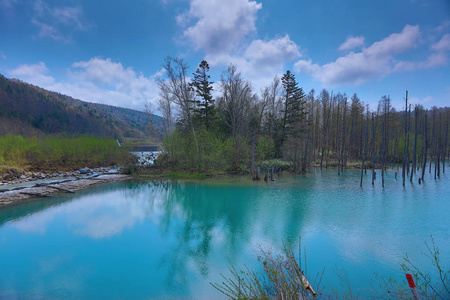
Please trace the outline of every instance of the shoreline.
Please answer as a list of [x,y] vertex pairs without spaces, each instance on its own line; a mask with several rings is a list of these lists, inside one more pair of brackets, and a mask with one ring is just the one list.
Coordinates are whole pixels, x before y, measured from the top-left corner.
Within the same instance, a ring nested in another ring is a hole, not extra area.
[[[30,176],[20,178],[19,175],[16,179],[7,182],[3,181],[1,187],[5,187],[19,183],[35,183],[31,186],[25,186],[0,190],[0,209],[7,206],[11,206],[18,203],[49,197],[62,193],[74,193],[79,190],[95,185],[111,183],[129,180],[136,176],[116,173],[110,173],[111,168],[98,168],[93,170],[88,169],[87,175],[100,171],[101,173],[88,177],[77,177],[85,172],[76,171],[62,172],[52,174],[38,173],[38,176]],[[182,179],[201,179],[214,177],[222,175],[235,176],[245,176],[250,174],[237,174],[233,172],[227,173],[218,172],[217,174],[190,174],[183,172],[154,173],[150,172],[148,173],[135,174],[139,177],[144,178],[165,178],[163,177]],[[54,182],[39,183],[39,181],[46,180],[56,179]],[[333,166],[328,166],[323,169],[337,169]],[[309,167],[315,169],[321,167],[318,165],[314,165]],[[55,177],[64,173],[59,181]],[[351,167],[346,170],[355,170],[359,168]]]
[[79,190],[87,188],[94,185],[118,182],[128,180],[133,178],[133,176],[123,174],[107,173],[92,177],[84,178],[77,178],[64,180],[59,182],[36,184],[30,187],[22,187],[9,190],[5,190],[0,193],[0,209],[4,207],[27,201],[32,201],[35,199],[39,200],[40,198],[51,197],[56,194],[65,193],[74,193]]

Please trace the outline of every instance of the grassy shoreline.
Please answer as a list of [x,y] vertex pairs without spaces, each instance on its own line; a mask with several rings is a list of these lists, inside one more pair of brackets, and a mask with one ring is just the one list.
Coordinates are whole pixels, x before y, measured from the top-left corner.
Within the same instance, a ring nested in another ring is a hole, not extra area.
[[25,171],[30,171],[51,172],[73,170],[87,167],[91,168],[96,167],[119,165],[125,165],[133,162],[134,156],[124,149],[118,146],[114,139],[87,137],[65,138],[54,138],[52,137],[39,139],[35,137],[31,138],[25,138],[21,136],[8,135],[0,137],[0,175],[4,175],[7,173],[21,173]]

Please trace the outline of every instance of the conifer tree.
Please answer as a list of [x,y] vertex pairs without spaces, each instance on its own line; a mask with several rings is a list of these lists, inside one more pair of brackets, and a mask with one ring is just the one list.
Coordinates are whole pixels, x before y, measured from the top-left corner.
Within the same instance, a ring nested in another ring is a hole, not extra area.
[[285,139],[287,133],[293,129],[295,124],[303,120],[305,116],[305,94],[302,88],[298,86],[298,83],[295,78],[295,75],[288,70],[283,76],[281,80],[284,91],[284,105],[282,125],[282,143]]
[[196,114],[200,123],[204,125],[207,130],[209,130],[211,126],[211,123],[214,118],[215,113],[214,106],[214,101],[211,92],[214,88],[212,86],[213,82],[209,81],[210,77],[208,74],[209,70],[209,65],[204,59],[199,65],[195,73],[193,73],[194,77],[193,81],[189,83],[190,87],[196,92],[196,95],[201,99],[196,101],[196,106],[198,107],[195,111]]

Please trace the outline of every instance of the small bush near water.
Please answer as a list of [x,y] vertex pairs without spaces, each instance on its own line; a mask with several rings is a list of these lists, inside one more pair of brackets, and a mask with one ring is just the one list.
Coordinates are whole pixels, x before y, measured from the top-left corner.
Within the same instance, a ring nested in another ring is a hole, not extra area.
[[52,170],[71,169],[85,167],[108,166],[119,164],[126,164],[132,159],[132,155],[117,145],[116,141],[112,139],[88,137],[68,138],[25,138],[20,136],[7,135],[0,137],[0,166],[14,167],[19,169]]

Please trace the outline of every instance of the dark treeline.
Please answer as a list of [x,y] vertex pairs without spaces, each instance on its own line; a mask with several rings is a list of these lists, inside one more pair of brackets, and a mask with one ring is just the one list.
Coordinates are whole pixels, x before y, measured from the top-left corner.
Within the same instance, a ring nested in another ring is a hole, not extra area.
[[275,77],[272,82],[260,91],[254,91],[250,82],[244,79],[235,66],[231,65],[221,74],[220,81],[216,83],[215,100],[212,95],[213,85],[209,75],[209,67],[206,61],[202,62],[192,76],[182,59],[167,58],[164,65],[167,77],[159,81],[160,96],[158,109],[163,117],[161,126],[164,132],[163,153],[161,160],[166,166],[193,171],[201,171],[211,169],[246,170],[250,167],[254,172],[260,165],[264,171],[273,164],[276,168],[281,160],[289,162],[290,170],[296,173],[305,172],[306,167],[314,165],[321,168],[336,167],[339,174],[347,167],[370,168],[381,168],[381,176],[384,184],[384,172],[397,164],[402,164],[403,181],[423,178],[425,171],[432,172],[438,177],[441,171],[445,173],[445,161],[448,151],[448,127],[450,108],[433,107],[428,110],[419,105],[412,106],[408,101],[409,94],[405,93],[405,109],[401,111],[392,108],[390,96],[382,96],[376,110],[372,111],[356,94],[349,97],[345,94],[331,92],[325,89],[319,92],[312,90],[306,94],[296,80],[295,75],[288,70],[281,78]]

